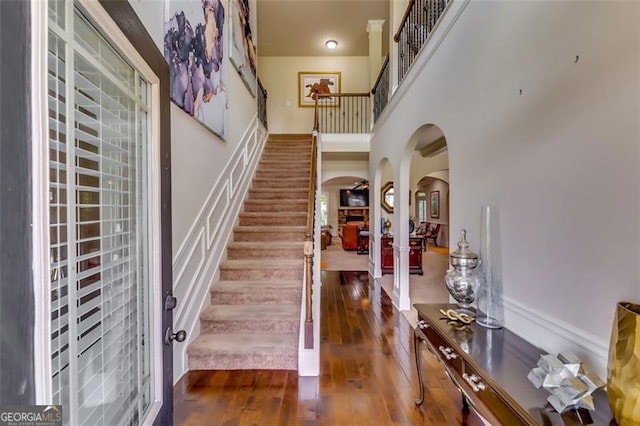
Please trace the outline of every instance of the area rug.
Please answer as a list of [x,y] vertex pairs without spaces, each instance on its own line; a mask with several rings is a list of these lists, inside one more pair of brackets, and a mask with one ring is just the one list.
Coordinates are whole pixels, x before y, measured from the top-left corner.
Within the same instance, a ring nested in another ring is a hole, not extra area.
[[331,245],[321,252],[321,268],[330,271],[368,271],[368,255],[366,254],[358,255],[355,250],[353,251],[347,251],[342,248],[341,242],[339,237],[333,237]]

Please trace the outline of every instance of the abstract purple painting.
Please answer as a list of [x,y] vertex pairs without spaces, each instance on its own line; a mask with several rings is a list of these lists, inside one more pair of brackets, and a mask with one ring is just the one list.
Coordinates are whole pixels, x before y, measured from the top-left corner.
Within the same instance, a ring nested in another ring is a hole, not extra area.
[[172,101],[187,113],[198,120],[223,139],[226,137],[227,119],[226,65],[224,36],[225,10],[220,0],[171,0],[168,5],[168,13],[165,19],[164,56],[170,68],[170,88]]
[[238,72],[252,95],[256,96],[257,80],[257,54],[252,32],[252,28],[256,27],[255,7],[252,7],[249,0],[229,0],[230,24],[230,51],[229,56],[232,63]]

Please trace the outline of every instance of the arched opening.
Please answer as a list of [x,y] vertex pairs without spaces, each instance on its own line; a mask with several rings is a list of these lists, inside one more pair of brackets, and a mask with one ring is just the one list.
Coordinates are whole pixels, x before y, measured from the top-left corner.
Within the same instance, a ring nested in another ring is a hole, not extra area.
[[[427,302],[448,302],[448,293],[444,284],[444,278],[448,265],[449,182],[448,184],[449,163],[446,138],[442,130],[434,124],[426,124],[419,127],[406,142],[400,158],[393,165],[393,198],[392,228],[393,248],[393,277],[383,274],[389,270],[383,259],[374,259],[381,267],[383,288],[391,291],[394,304],[401,310],[410,311],[412,303]],[[384,185],[387,181],[381,172],[380,184]],[[438,234],[432,239],[428,238],[434,230]],[[384,235],[379,243],[384,245]],[[385,216],[384,209],[380,215]]]
[[433,176],[435,172],[420,179],[416,185],[414,212],[417,227],[421,230],[427,231],[427,228],[436,229],[434,237],[429,236],[426,241],[427,246],[431,244],[435,247],[449,248],[449,185],[448,181],[442,178]]
[[[338,176],[330,178],[322,182],[320,196],[321,223],[324,228],[329,230],[334,237],[338,236],[343,226],[348,222],[358,221],[369,222],[369,188],[367,176],[348,175],[350,176]],[[352,196],[348,196],[350,192]]]

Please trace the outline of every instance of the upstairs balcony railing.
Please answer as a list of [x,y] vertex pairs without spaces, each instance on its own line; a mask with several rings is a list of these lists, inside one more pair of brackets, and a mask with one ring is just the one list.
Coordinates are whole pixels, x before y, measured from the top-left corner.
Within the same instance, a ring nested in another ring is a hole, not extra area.
[[315,111],[315,129],[324,133],[369,133],[371,125],[371,118],[370,93],[334,93],[332,94],[318,94],[316,98]]
[[388,101],[389,95],[389,80],[390,76],[389,65],[389,55],[387,55],[373,88],[371,92],[373,96],[373,122],[375,123],[384,109]]
[[257,114],[258,114],[258,118],[263,125],[264,125],[265,129],[268,129],[267,120],[267,92],[261,82],[259,78],[257,80],[258,85],[257,98],[258,109]]
[[394,35],[394,39],[398,44],[398,84],[400,84],[414,61],[421,47],[426,41],[442,15],[447,5],[452,0],[410,0],[400,25],[398,32]]

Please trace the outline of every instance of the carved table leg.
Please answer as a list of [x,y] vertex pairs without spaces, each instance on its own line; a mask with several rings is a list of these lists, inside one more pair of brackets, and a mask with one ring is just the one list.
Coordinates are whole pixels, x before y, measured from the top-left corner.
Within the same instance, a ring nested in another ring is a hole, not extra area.
[[422,340],[419,335],[417,329],[414,332],[414,352],[416,365],[418,374],[419,392],[419,397],[415,401],[415,405],[421,405],[424,400],[424,385],[422,369],[421,350],[420,351]]

